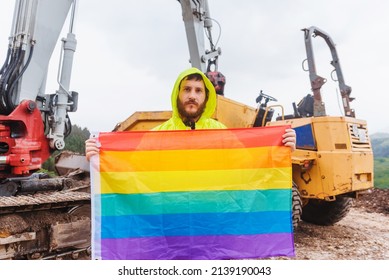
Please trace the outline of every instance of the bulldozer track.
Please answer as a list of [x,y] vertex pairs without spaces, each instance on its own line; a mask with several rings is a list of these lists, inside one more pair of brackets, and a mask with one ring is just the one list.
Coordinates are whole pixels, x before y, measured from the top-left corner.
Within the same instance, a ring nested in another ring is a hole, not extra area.
[[73,250],[66,251],[59,254],[53,254],[45,256],[38,259],[47,260],[56,260],[65,258],[69,257],[72,259],[79,259],[80,255],[84,253],[86,255],[80,258],[83,259],[90,259],[91,249],[90,245],[89,247],[81,249]]
[[76,206],[81,204],[90,203],[90,193],[81,192],[61,191],[56,192],[40,193],[35,194],[15,196],[11,197],[0,197],[0,214],[5,214],[16,213],[41,210],[53,209]]

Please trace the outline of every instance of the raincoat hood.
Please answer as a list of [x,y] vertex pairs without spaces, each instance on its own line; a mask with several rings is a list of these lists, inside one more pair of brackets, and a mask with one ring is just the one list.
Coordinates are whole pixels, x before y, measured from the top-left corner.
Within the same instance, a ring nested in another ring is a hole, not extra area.
[[215,111],[217,103],[217,98],[215,89],[211,81],[207,78],[203,72],[196,68],[191,68],[182,72],[178,77],[174,85],[171,96],[172,113],[172,117],[168,120],[162,124],[154,128],[153,130],[183,130],[190,129],[183,122],[178,111],[177,102],[178,97],[179,93],[179,87],[183,79],[189,75],[197,73],[201,75],[203,79],[205,86],[208,90],[208,97],[204,111],[201,116],[199,120],[196,122],[195,127],[197,129],[224,129],[227,127],[225,125],[211,118]]

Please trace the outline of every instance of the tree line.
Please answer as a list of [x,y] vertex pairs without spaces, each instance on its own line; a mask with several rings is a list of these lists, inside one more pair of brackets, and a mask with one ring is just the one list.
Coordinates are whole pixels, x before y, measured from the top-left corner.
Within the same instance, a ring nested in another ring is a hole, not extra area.
[[389,171],[388,173],[389,167],[389,133],[376,133],[371,136],[371,141],[373,150],[374,158],[374,186],[381,188],[389,188]]
[[388,158],[389,156],[389,134],[387,133],[376,133],[371,136],[371,142],[375,158]]
[[[89,138],[90,134],[89,130],[86,128],[81,128],[80,126],[76,125],[72,125],[71,133],[70,133],[68,137],[65,138],[65,150],[71,151],[76,153],[83,154],[85,153],[85,141]],[[55,157],[61,152],[59,151],[55,151],[50,157],[43,165],[42,168],[45,170],[49,171],[50,173],[54,173],[55,171]]]

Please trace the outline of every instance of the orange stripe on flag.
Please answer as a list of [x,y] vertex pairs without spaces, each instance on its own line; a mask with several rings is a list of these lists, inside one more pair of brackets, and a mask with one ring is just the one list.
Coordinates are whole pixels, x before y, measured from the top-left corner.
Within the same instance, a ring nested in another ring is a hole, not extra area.
[[240,169],[265,168],[278,168],[290,166],[290,161],[287,156],[291,152],[288,147],[271,146],[269,147],[264,147],[245,149],[182,150],[146,151],[133,151],[129,152],[103,151],[100,155],[100,172],[126,172],[149,171],[179,171],[202,170],[217,170]]

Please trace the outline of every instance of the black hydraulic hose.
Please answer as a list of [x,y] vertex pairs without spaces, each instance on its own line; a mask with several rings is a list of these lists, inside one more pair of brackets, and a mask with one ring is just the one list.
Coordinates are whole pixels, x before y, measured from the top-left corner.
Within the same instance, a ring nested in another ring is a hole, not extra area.
[[11,48],[9,47],[8,49],[6,58],[4,63],[0,70],[0,75],[2,75],[5,70],[8,65],[9,60],[11,53]]
[[[5,110],[5,103],[3,101],[2,95],[0,92],[0,114],[4,114],[3,113]],[[1,83],[0,85],[1,87]]]
[[0,80],[0,101],[1,113],[8,111],[7,108],[6,99],[5,101],[6,95],[6,91],[8,83],[9,78],[14,69],[15,68],[18,61],[19,55],[19,51],[14,51],[11,56],[11,59],[9,64],[2,76]]
[[11,88],[14,88],[14,85],[16,81],[20,75],[20,70],[23,64],[26,50],[21,50],[21,54],[19,55],[18,62],[16,66],[13,70],[11,75],[9,79],[7,89],[5,93],[5,100],[7,105],[8,113],[11,113],[15,107],[14,104],[14,102],[12,100],[12,93]]
[[13,67],[15,59],[15,54],[13,51],[10,56],[10,60],[8,64],[4,70],[3,68],[3,73],[1,77],[0,78],[0,108],[1,112],[0,113],[3,114],[6,110],[5,96],[5,92],[7,84],[7,80],[12,67]]
[[4,90],[5,92],[6,79],[7,81],[10,70],[14,63],[14,55],[13,53],[9,62],[7,65],[3,65],[4,69],[2,69],[2,74],[0,78],[0,95]]
[[[19,74],[13,82],[7,91],[7,99],[10,103],[10,107],[9,109],[13,110],[16,108],[17,104],[15,104],[12,100],[12,93],[19,80],[23,75],[30,63],[33,55],[34,50],[34,46],[33,45],[30,47],[30,51],[29,56],[23,68],[20,72]],[[24,53],[23,56],[24,58]]]
[[2,81],[2,86],[0,89],[2,92],[6,92],[5,91],[9,82],[9,80],[17,65],[19,61],[21,51],[22,50],[18,49],[12,53],[10,62],[1,79]]
[[65,130],[64,134],[64,138],[66,138],[71,134],[72,130],[72,124],[70,119],[67,113],[66,115]]

